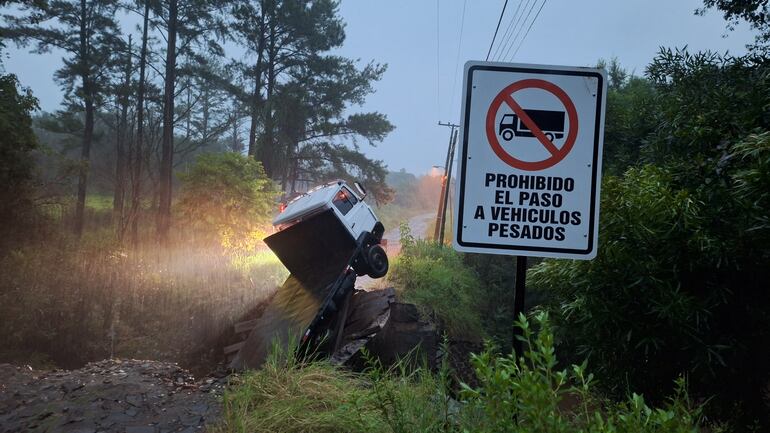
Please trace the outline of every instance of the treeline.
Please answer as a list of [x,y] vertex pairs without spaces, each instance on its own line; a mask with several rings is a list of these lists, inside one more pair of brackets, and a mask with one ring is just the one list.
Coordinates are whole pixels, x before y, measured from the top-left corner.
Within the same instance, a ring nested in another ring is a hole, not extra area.
[[266,176],[285,192],[303,188],[307,184],[334,178],[357,178],[365,182],[377,201],[386,202],[391,194],[385,183],[386,170],[383,163],[366,157],[359,148],[360,142],[372,144],[382,140],[393,128],[383,113],[349,113],[348,106],[362,103],[386,68],[372,61],[359,67],[358,62],[331,53],[344,42],[345,32],[336,1],[266,0],[164,1],[52,0],[29,2],[3,2],[2,41],[28,47],[39,54],[63,54],[63,66],[52,73],[64,92],[63,109],[35,119],[35,131],[47,152],[36,161],[45,171],[43,191],[47,201],[66,198],[75,186],[77,193],[71,217],[76,236],[83,234],[87,197],[91,191],[112,193],[112,221],[119,239],[138,243],[139,232],[154,224],[153,237],[162,242],[168,240],[175,194],[175,172],[187,166],[200,152],[243,152],[260,162]]

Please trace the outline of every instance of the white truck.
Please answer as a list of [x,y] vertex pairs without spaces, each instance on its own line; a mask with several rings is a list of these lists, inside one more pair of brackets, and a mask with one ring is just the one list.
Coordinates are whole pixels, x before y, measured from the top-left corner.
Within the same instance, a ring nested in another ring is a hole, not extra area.
[[265,239],[266,243],[276,254],[293,275],[303,281],[324,279],[321,275],[330,272],[338,273],[349,263],[359,276],[368,275],[373,278],[383,277],[388,272],[388,258],[381,244],[384,227],[368,204],[364,202],[366,191],[357,181],[352,189],[342,180],[321,185],[291,200],[272,222],[277,232]]
[[333,353],[339,345],[357,275],[368,275],[374,278],[384,277],[388,270],[388,258],[381,245],[384,228],[369,205],[364,202],[367,191],[357,182],[352,189],[343,181],[335,181],[317,187],[281,206],[281,213],[272,221],[276,231],[264,240],[291,273],[260,317],[250,322],[251,331],[246,340],[238,345],[239,349],[230,363],[230,367],[236,370],[247,368],[260,368],[275,341],[287,348],[292,333],[297,333],[300,338],[297,355],[321,352]]

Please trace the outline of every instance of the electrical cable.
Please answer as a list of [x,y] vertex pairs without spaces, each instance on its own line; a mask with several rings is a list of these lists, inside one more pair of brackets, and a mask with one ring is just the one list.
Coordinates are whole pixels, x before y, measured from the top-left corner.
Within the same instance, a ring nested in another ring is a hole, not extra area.
[[548,0],[543,0],[543,2],[540,7],[537,13],[530,24],[530,25],[510,59],[511,60],[515,57],[521,47],[523,43],[530,31],[533,26],[534,23],[538,18],[543,8],[547,1]]
[[500,55],[498,59],[504,62],[505,58],[503,55],[504,53],[510,51],[511,47],[515,45],[517,37],[525,25],[524,14],[528,7],[531,9],[534,4],[530,2],[537,0],[527,0],[524,4],[518,17],[511,33],[509,37],[505,42],[505,46],[501,48]]
[[534,8],[538,1],[536,0],[531,3],[530,8],[526,16],[522,22],[522,24],[512,42],[503,58],[508,58],[508,55],[518,39],[526,24],[529,19]]
[[452,91],[451,95],[452,95],[449,107],[452,108],[454,103],[455,95],[455,91],[457,83],[457,75],[459,67],[460,55],[461,50],[464,27],[465,13],[466,12],[467,0],[464,0],[462,14],[458,45],[455,66],[456,64],[453,79]]
[[511,18],[507,27],[501,38],[502,43],[498,43],[492,55],[493,59],[497,57],[501,47],[510,39],[511,34],[511,30],[515,19],[518,14],[522,4],[524,0],[519,0],[518,5]]
[[496,28],[492,41],[491,41],[489,49],[485,60],[488,61],[489,57],[497,35],[503,17],[507,6],[508,0],[505,0],[499,19]]
[[436,96],[437,100],[437,118],[441,119],[440,118],[440,106],[441,108],[440,101],[440,11],[439,4],[440,0],[436,0],[436,78],[437,92]]

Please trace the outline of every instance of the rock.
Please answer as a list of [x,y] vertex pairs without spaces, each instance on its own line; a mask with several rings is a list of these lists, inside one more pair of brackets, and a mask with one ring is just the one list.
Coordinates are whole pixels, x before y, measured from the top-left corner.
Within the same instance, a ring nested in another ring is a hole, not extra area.
[[[436,367],[436,354],[438,349],[439,337],[437,330],[434,324],[422,318],[416,306],[409,304],[395,302],[390,305],[390,317],[383,328],[368,345],[372,355],[376,357],[385,365],[390,365],[407,356],[411,353],[415,353],[419,357],[426,358],[431,369]],[[414,362],[420,362],[416,358]]]

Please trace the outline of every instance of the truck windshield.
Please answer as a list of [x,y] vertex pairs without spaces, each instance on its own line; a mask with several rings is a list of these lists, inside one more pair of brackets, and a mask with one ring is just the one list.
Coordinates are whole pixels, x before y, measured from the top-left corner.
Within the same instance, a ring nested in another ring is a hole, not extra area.
[[347,188],[343,187],[337,194],[334,199],[333,203],[343,215],[346,215],[353,207],[358,201],[356,198]]

